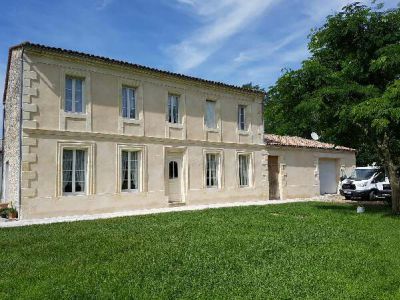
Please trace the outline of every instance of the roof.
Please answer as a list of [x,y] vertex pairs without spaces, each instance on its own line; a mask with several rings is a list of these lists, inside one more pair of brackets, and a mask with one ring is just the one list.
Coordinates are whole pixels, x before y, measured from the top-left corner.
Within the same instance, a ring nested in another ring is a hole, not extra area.
[[272,134],[264,134],[264,141],[267,146],[274,146],[302,148],[311,148],[329,150],[350,151],[354,152],[357,150],[342,146],[338,146],[333,144],[320,142],[318,141],[303,138],[295,136],[284,136]]
[[106,63],[111,64],[123,66],[132,68],[132,69],[148,71],[157,73],[177,78],[187,80],[194,81],[220,87],[237,90],[238,91],[264,96],[265,92],[261,91],[237,86],[215,81],[204,79],[199,78],[177,73],[172,72],[149,67],[137,64],[96,55],[60,48],[54,47],[28,42],[24,42],[10,48],[10,52],[19,48],[30,49],[65,55]]

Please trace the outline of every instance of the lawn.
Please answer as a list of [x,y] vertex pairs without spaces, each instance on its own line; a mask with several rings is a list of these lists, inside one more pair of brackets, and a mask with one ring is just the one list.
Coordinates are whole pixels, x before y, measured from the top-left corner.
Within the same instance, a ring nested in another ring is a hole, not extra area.
[[400,218],[391,216],[385,208],[367,208],[366,214],[355,214],[355,206],[315,202],[277,205],[229,208],[190,212],[170,213],[154,215],[4,229],[0,229],[0,260],[2,272],[0,276],[0,298],[138,298],[326,298],[361,298],[365,299],[390,298],[400,298]]

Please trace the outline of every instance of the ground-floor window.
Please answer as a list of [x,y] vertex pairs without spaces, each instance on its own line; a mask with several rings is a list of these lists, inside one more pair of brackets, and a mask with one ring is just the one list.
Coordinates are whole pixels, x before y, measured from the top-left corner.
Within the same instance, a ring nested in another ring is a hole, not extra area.
[[219,167],[219,154],[213,153],[207,153],[206,156],[206,184],[207,188],[218,187]]
[[243,187],[249,186],[249,170],[250,160],[250,156],[246,154],[239,154],[238,158],[239,168],[239,184],[242,188]]
[[86,151],[81,149],[63,149],[63,176],[62,183],[63,193],[67,194],[72,193],[85,193],[86,189]]
[[140,181],[139,174],[140,174],[139,169],[140,151],[122,151],[121,155],[122,163],[122,172],[121,191],[132,191],[139,190],[139,185]]

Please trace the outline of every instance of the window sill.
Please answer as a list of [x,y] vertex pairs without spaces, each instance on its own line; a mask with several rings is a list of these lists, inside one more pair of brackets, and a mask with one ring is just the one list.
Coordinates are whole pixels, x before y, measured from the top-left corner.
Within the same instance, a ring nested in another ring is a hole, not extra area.
[[122,118],[123,122],[123,123],[132,124],[138,125],[142,125],[142,123],[143,123],[141,119],[134,119]]
[[64,197],[79,196],[87,196],[87,194],[83,192],[84,193],[74,193],[70,192],[72,193],[63,193],[62,196]]
[[250,131],[246,130],[247,131],[242,130],[238,130],[238,134],[241,135],[245,135],[246,136],[250,135]]
[[239,186],[239,189],[250,189],[253,187],[249,185],[245,185],[247,186]]
[[208,128],[206,127],[205,129],[207,132],[220,133],[220,129],[218,128]]
[[66,112],[64,110],[64,116],[68,118],[82,119],[86,119],[87,118],[87,114],[86,113],[82,113]]
[[120,193],[123,194],[133,194],[140,193],[140,190],[136,189],[131,189],[133,190],[121,190]]
[[207,187],[206,185],[205,189],[208,191],[213,192],[213,191],[216,192],[221,190],[221,188],[219,187]]
[[173,123],[167,122],[167,126],[171,128],[183,129],[184,125],[181,123]]

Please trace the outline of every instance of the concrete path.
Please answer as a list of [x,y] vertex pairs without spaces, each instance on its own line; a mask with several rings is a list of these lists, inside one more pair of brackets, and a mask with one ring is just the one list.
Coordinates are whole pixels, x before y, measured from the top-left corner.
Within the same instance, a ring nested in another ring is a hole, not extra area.
[[248,206],[258,206],[279,204],[303,202],[318,201],[332,201],[331,197],[322,196],[320,197],[301,199],[279,200],[251,201],[243,202],[233,202],[217,204],[199,205],[189,205],[174,207],[151,209],[144,209],[110,213],[106,213],[86,215],[82,215],[59,217],[37,219],[6,221],[0,222],[0,228],[11,227],[16,227],[32,225],[45,224],[91,220],[104,219],[120,217],[155,214],[171,212],[192,211],[218,208]]

